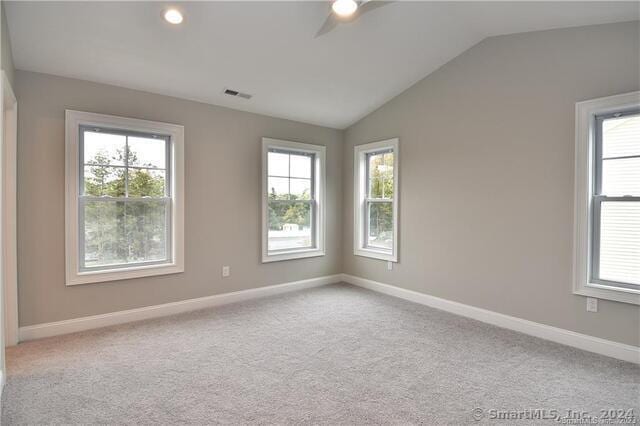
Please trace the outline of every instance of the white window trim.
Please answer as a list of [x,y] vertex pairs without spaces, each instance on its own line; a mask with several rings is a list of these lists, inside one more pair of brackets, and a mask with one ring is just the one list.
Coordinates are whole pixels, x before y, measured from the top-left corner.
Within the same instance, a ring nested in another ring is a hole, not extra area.
[[[326,146],[287,141],[269,138],[262,138],[262,254],[262,262],[264,263],[321,256],[325,256],[325,220],[326,214],[325,210],[326,184],[325,162]],[[314,154],[316,163],[314,168],[315,172],[314,180],[315,186],[314,192],[316,201],[315,234],[316,247],[281,251],[276,254],[269,254],[268,247],[268,182],[267,178],[268,170],[268,151],[273,148]]]
[[[399,215],[398,217],[399,194],[399,139],[395,138],[387,140],[355,146],[354,149],[354,255],[394,262],[398,262],[398,244],[399,238],[398,227]],[[385,149],[392,149],[394,153],[394,185],[393,208],[393,247],[391,251],[366,247],[365,223],[364,212],[364,203],[367,192],[366,184],[367,180],[366,171],[366,154]]]
[[574,265],[573,293],[579,295],[599,298],[640,305],[640,291],[616,287],[612,287],[590,282],[591,273],[590,256],[592,237],[591,223],[593,186],[594,171],[593,158],[595,146],[595,116],[623,109],[632,108],[640,106],[640,91],[590,100],[576,103],[575,111],[576,115],[575,142],[575,194]]
[[[178,273],[184,270],[184,127],[179,125],[70,110],[66,110],[66,201],[65,224],[66,286]],[[172,214],[172,261],[168,263],[127,267],[97,271],[80,271],[79,264],[78,204],[79,184],[79,128],[83,125],[112,128],[147,133],[165,134],[170,136],[171,146],[171,156]]]

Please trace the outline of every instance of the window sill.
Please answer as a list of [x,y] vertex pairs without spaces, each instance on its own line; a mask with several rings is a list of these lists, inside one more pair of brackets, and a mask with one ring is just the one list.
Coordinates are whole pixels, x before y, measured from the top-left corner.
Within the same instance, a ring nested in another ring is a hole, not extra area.
[[325,254],[324,250],[320,250],[315,248],[313,249],[295,250],[278,252],[278,253],[263,255],[262,259],[262,263],[266,263],[289,260],[314,257],[324,256]]
[[80,272],[67,277],[66,284],[68,286],[87,284],[111,281],[115,281],[153,276],[174,274],[184,272],[184,268],[180,265],[172,263],[166,264],[141,266],[126,268],[121,268],[113,270],[109,270],[86,272]]
[[640,305],[640,292],[632,289],[616,288],[609,286],[593,283],[588,283],[588,284],[580,286],[573,291],[574,294],[584,296],[607,300]]
[[354,255],[359,256],[382,260],[389,261],[397,263],[397,255],[390,252],[379,250],[361,248],[359,249],[354,249]]

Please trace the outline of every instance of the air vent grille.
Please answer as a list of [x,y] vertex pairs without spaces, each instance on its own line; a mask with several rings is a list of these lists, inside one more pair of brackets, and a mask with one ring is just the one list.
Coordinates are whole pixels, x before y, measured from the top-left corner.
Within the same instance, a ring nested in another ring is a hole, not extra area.
[[240,92],[236,90],[226,88],[223,93],[230,96],[243,98],[244,99],[251,99],[252,95],[246,93]]

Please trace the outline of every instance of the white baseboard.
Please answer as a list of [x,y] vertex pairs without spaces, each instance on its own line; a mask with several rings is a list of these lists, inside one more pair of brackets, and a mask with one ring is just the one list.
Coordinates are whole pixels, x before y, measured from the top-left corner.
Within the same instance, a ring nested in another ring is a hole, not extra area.
[[342,273],[342,281],[378,292],[393,296],[483,322],[558,343],[626,361],[640,364],[640,347],[615,342],[563,329],[542,324],[464,304],[378,282]]
[[[19,332],[20,341],[24,341],[70,333],[170,315],[279,294],[286,292],[336,283],[341,281],[382,293],[414,302],[501,327],[573,347],[630,362],[640,364],[640,347],[615,342],[503,314],[413,291],[347,274],[333,275],[198,298],[158,305],[49,323],[20,327]],[[0,370],[0,390],[4,379]]]
[[333,275],[262,287],[169,303],[110,313],[22,327],[19,328],[19,341],[24,341],[76,332],[136,321],[172,315],[190,311],[258,298],[314,287],[340,282],[341,274]]

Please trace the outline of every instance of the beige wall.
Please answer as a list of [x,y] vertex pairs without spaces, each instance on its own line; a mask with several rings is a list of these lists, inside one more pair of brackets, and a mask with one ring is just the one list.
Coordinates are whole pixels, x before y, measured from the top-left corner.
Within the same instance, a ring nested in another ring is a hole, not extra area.
[[[572,257],[574,158],[574,105],[577,101],[632,91],[640,89],[640,30],[637,22],[501,36],[483,41],[348,129],[345,136],[343,237],[344,272],[510,315],[632,345],[640,345],[640,308],[633,305],[600,300],[599,313],[586,313],[584,297],[572,295]],[[353,145],[399,136],[400,140],[400,263],[390,272],[384,262],[353,256],[352,207]]]
[[[27,72],[17,71],[16,90],[20,105],[18,166],[19,304],[20,326],[24,326],[157,304],[332,274],[341,272],[341,213],[342,132],[335,130],[100,84]],[[113,282],[66,287],[64,280],[64,110],[72,109],[181,124],[185,126],[185,256],[185,272],[181,274]],[[325,145],[327,149],[327,255],[323,257],[265,264],[260,264],[260,224],[261,140],[262,136]],[[232,277],[221,279],[222,265],[231,265]]]

